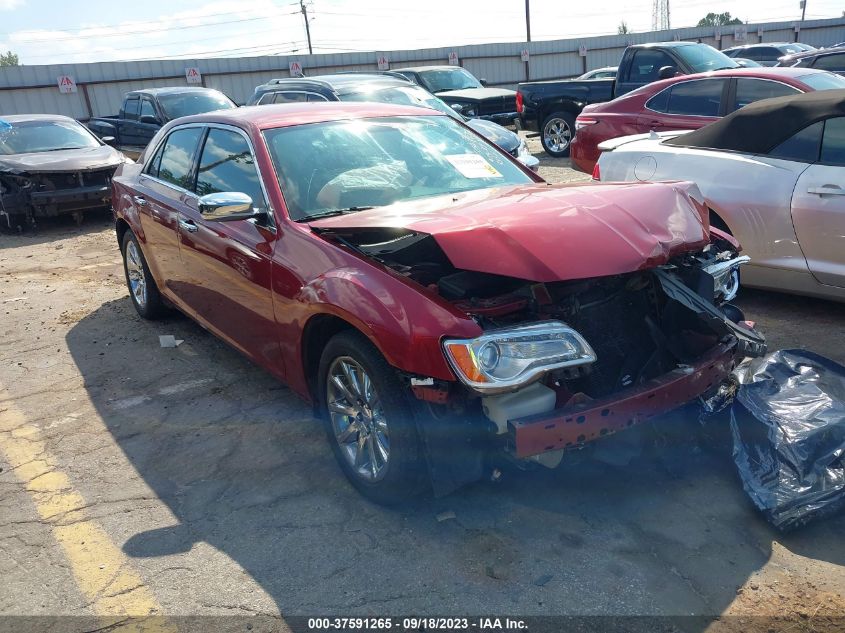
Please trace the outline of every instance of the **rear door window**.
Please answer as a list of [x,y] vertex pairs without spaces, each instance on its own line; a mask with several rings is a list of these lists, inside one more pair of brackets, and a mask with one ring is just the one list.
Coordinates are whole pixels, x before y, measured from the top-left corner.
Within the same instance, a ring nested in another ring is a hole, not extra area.
[[736,88],[734,101],[732,105],[731,111],[741,108],[749,104],[762,99],[779,97],[798,94],[802,91],[782,83],[768,80],[749,78],[738,78],[736,81]]
[[124,118],[131,120],[138,120],[140,104],[140,99],[136,96],[127,98],[124,103]]
[[670,114],[715,117],[719,116],[722,96],[727,79],[709,79],[684,82],[678,83],[671,87],[666,112]]
[[149,116],[158,119],[154,107],[152,103],[149,99],[141,99],[141,106],[139,115],[139,119],[145,116]]
[[818,57],[813,65],[814,68],[836,72],[845,72],[845,54],[839,53],[841,54],[835,54],[825,55]]
[[168,137],[163,148],[156,175],[159,179],[185,189],[192,190],[192,169],[194,156],[204,128],[198,127],[191,127],[174,130]]

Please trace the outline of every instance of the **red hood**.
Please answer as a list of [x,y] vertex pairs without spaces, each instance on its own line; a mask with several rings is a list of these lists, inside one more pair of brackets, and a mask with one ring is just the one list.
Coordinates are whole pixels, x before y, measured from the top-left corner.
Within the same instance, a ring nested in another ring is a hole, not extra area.
[[709,243],[708,215],[697,187],[689,183],[621,183],[582,185],[534,185],[484,190],[407,202],[312,222],[310,226],[328,229],[401,228],[432,235],[456,268],[545,282],[615,275],[665,264],[672,257],[683,252],[699,250]]

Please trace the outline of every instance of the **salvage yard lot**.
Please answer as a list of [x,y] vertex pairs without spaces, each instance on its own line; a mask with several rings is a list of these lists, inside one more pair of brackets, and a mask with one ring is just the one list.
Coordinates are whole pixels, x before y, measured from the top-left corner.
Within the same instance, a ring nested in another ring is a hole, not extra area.
[[[357,494],[342,476],[310,408],[271,377],[186,318],[175,315],[158,323],[140,321],[127,295],[114,232],[108,218],[94,214],[79,229],[67,219],[21,236],[0,235],[0,469],[0,613],[28,615],[353,615],[418,614],[737,615],[815,616],[812,630],[839,630],[826,616],[845,616],[845,518],[833,518],[784,537],[769,527],[741,490],[720,423],[703,428],[690,408],[572,455],[555,471],[507,472],[499,483],[478,483],[442,499],[425,498],[396,510],[374,506]],[[766,335],[771,349],[803,346],[845,363],[845,314],[839,304],[746,290],[738,302]],[[542,157],[537,140],[530,141],[544,177],[553,182],[586,180],[564,161]],[[717,626],[736,631],[753,628],[753,620],[727,619]],[[162,349],[157,338],[166,333],[186,341],[176,349]]]

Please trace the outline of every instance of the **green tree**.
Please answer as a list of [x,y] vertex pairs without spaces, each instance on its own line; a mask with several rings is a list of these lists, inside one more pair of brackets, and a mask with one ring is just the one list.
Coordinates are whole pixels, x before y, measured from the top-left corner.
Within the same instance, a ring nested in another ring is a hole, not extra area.
[[698,27],[717,26],[736,25],[743,24],[743,21],[737,18],[732,18],[730,12],[718,13],[710,12],[696,24]]
[[18,55],[9,51],[6,53],[0,53],[0,67],[9,66],[16,66],[20,65]]
[[620,34],[627,34],[630,32],[627,24],[623,19],[618,26],[617,29],[617,33]]

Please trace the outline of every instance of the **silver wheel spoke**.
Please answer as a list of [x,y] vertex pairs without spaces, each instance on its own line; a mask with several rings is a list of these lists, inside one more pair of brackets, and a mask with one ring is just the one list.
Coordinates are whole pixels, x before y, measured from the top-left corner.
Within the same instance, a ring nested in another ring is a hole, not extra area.
[[388,422],[384,415],[376,386],[362,365],[351,356],[342,356],[333,360],[329,367],[326,384],[326,405],[334,436],[341,449],[340,454],[357,477],[371,482],[380,480],[385,476],[390,455],[390,446]]

